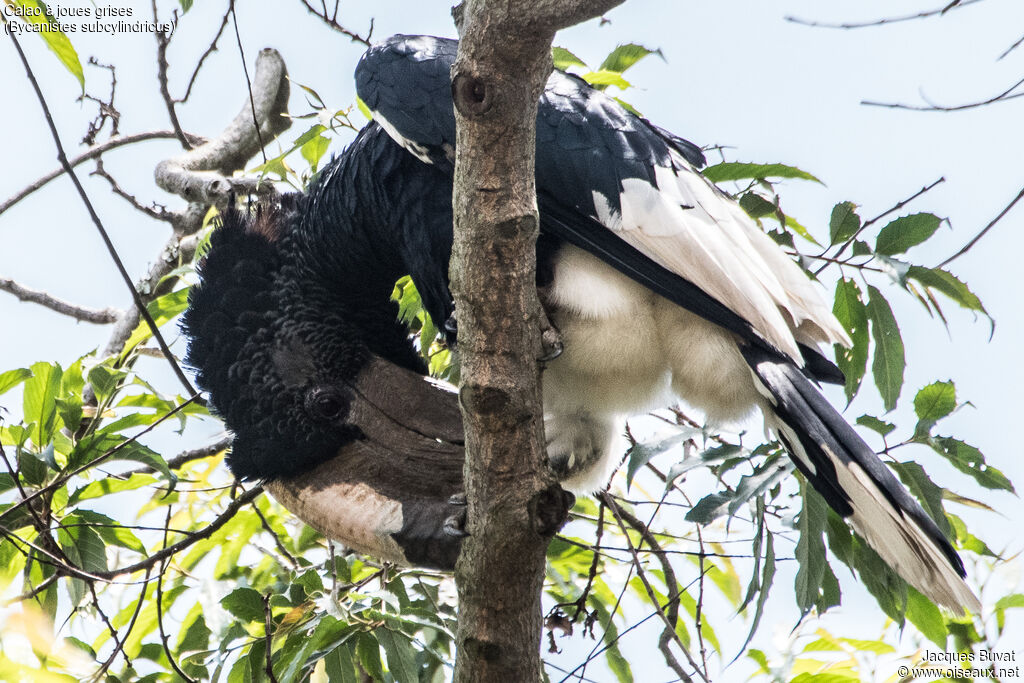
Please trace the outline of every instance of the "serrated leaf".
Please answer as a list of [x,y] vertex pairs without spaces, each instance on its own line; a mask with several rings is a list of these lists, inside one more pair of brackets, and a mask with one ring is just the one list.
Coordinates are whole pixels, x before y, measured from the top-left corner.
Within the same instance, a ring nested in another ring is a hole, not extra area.
[[817,607],[820,614],[832,603],[826,574],[831,574],[828,564],[823,536],[825,529],[828,508],[823,497],[811,488],[809,484],[804,484],[803,489],[803,505],[797,524],[799,537],[795,552],[799,567],[794,583],[797,602],[802,614],[806,614],[812,607]]
[[943,496],[943,489],[932,482],[920,464],[911,461],[892,464],[900,479],[917,499],[945,536],[952,539],[952,532],[942,504]]
[[383,668],[380,656],[380,649],[378,641],[374,635],[365,632],[358,635],[356,646],[356,654],[363,669],[376,681],[383,679]]
[[768,178],[785,178],[804,179],[820,183],[821,181],[813,175],[795,167],[778,163],[766,164],[735,162],[723,162],[703,169],[704,176],[715,183],[745,179],[764,180]]
[[586,63],[572,52],[564,48],[555,45],[552,49],[552,56],[554,68],[562,71],[566,71],[572,67],[577,66],[587,68]]
[[874,253],[870,246],[861,240],[854,240],[852,248],[852,252],[854,256],[861,256],[870,255]]
[[836,364],[846,377],[845,391],[848,402],[857,394],[866,373],[867,361],[869,349],[869,332],[867,308],[863,300],[860,288],[854,280],[843,278],[837,282],[834,300],[833,313],[843,326],[854,344],[849,348],[836,344],[835,348]]
[[308,141],[303,144],[300,149],[303,157],[310,165],[311,169],[315,172],[320,161],[329,148],[330,142],[325,136],[319,135]]
[[30,25],[47,25],[46,30],[36,31],[49,48],[64,66],[76,79],[84,93],[84,72],[76,51],[64,32],[60,28],[60,24],[50,11],[45,2],[38,0],[13,0],[14,4],[33,13],[18,17]]
[[624,72],[644,58],[650,55],[656,55],[664,59],[664,56],[660,49],[650,49],[638,44],[631,43],[617,46],[603,61],[599,68],[601,70],[606,70],[620,73]]
[[236,589],[220,600],[220,604],[230,613],[246,622],[262,622],[265,617],[265,606],[262,595],[253,588],[243,587]]
[[948,638],[948,633],[945,620],[939,608],[933,603],[911,586],[907,588],[907,599],[906,618],[917,627],[919,631],[942,651],[946,650]]
[[955,467],[962,472],[969,475],[979,484],[988,489],[1016,492],[1011,482],[1001,471],[987,464],[983,455],[979,449],[955,438],[938,436],[924,441],[932,446],[933,450],[942,455]]
[[777,210],[776,205],[760,195],[754,192],[747,192],[740,197],[739,202],[740,206],[751,218],[756,219],[775,214]]
[[787,215],[785,217],[785,226],[799,235],[806,240],[817,246],[821,246],[819,242],[811,235],[808,229],[791,216]]
[[935,215],[928,213],[920,213],[898,218],[892,221],[882,228],[876,238],[875,252],[889,256],[906,252],[910,248],[925,241],[930,238],[941,224],[941,220]]
[[614,86],[622,90],[627,90],[633,86],[618,72],[603,70],[585,72],[581,76],[586,82],[598,90],[603,90],[610,86]]
[[926,287],[937,290],[964,308],[981,312],[987,314],[979,298],[970,290],[966,284],[949,272],[940,268],[928,268],[911,265],[906,276],[916,280]]
[[920,435],[927,435],[938,421],[947,416],[955,410],[957,406],[955,386],[952,381],[937,381],[919,390],[914,399],[914,408],[919,420],[914,433]]
[[847,241],[857,233],[861,226],[861,220],[856,211],[856,204],[847,201],[835,205],[830,215],[830,238],[832,245]]
[[905,355],[904,347],[898,324],[887,301],[877,288],[869,285],[867,311],[870,320],[875,349],[872,369],[875,382],[887,411],[894,409],[898,402],[904,381]]
[[868,415],[862,415],[856,419],[856,424],[869,428],[884,437],[893,432],[897,427],[893,424],[882,420],[874,416]]
[[416,651],[404,634],[394,632],[386,628],[379,628],[374,630],[379,642],[384,649],[389,671],[396,681],[419,681],[419,668],[416,662]]

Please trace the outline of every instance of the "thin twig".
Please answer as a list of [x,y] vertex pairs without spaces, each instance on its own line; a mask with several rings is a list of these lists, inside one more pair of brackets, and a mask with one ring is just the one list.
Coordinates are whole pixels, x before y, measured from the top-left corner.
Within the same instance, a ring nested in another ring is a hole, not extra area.
[[[131,619],[126,628],[125,633],[120,643],[118,643],[114,650],[98,671],[92,676],[92,680],[99,681],[111,665],[119,652],[123,652],[123,644],[133,629],[145,601],[145,597],[149,586],[148,581],[151,568],[147,568],[145,579],[142,586],[142,592],[136,604],[136,608],[133,613]],[[126,653],[125,657],[127,661]]]
[[[169,646],[169,637],[164,628],[163,620],[162,597],[163,593],[162,582],[170,557],[161,562],[157,579],[156,598],[157,619],[159,632],[164,651],[172,667],[181,678],[189,683],[196,682],[182,670]],[[166,549],[172,509],[171,505],[168,505],[163,532],[162,549]]]
[[291,565],[293,569],[298,569],[299,565],[298,562],[284,546],[277,533],[273,530],[268,521],[258,507],[255,501],[250,505],[260,520],[261,524],[265,531],[271,535],[278,550],[288,561]]
[[911,105],[899,103],[888,103],[865,100],[861,102],[861,105],[904,110],[928,112],[949,112],[966,110],[985,106],[999,102],[1004,102],[1024,96],[1024,92],[1012,93],[1024,84],[1024,77],[1005,90],[1000,93],[985,100],[951,106],[943,106],[930,103],[926,105]]
[[133,195],[124,190],[114,178],[104,168],[102,157],[98,157],[95,161],[95,168],[89,175],[101,177],[106,180],[114,193],[126,200],[133,208],[156,220],[167,222],[173,222],[172,214],[164,207],[155,203],[152,207],[145,206]]
[[[168,130],[160,130],[133,134],[115,137],[93,146],[70,161],[70,167],[76,167],[86,161],[96,158],[110,150],[144,141],[176,138],[176,132]],[[0,215],[12,206],[41,188],[54,179],[65,173],[65,169],[62,165],[38,179],[8,199],[0,203]],[[200,144],[206,140],[200,137],[186,133],[186,137],[195,145]]]
[[262,485],[257,485],[241,494],[228,505],[225,510],[200,531],[189,534],[186,538],[171,545],[137,563],[124,567],[102,572],[96,574],[96,578],[107,579],[149,568],[201,540],[208,538],[234,517],[239,510],[262,493],[264,489]]
[[172,368],[177,378],[190,394],[196,394],[195,390],[170,350],[158,327],[146,308],[108,234],[72,167],[69,163],[49,108],[36,78],[16,36],[11,32],[9,36],[14,44],[27,75],[32,85],[44,114],[58,153],[58,158],[75,187],[121,276],[131,293],[135,304]]
[[29,504],[36,499],[58,489],[75,476],[88,469],[108,459],[124,448],[129,446],[139,438],[149,432],[199,398],[198,393],[193,395],[146,427],[141,430],[125,441],[72,471],[56,478],[49,484],[39,489],[25,497],[16,504],[0,513],[0,522],[23,506]]
[[998,57],[996,61],[1000,61],[1010,54],[1012,52],[1021,46],[1024,42],[1024,35],[1023,35],[1012,44],[1002,53]]
[[927,18],[934,16],[940,16],[952,10],[968,6],[981,1],[982,0],[956,0],[946,3],[943,7],[908,15],[889,17],[863,22],[836,23],[822,22],[804,19],[793,16],[786,16],[784,20],[801,25],[819,28],[844,29],[853,29],[878,26]]
[[205,61],[210,54],[217,50],[217,44],[227,24],[228,19],[231,14],[231,8],[229,4],[229,9],[225,12],[218,30],[211,43],[200,57],[190,78],[184,95],[182,98],[174,100],[175,103],[182,104],[188,100],[199,73]]
[[267,161],[265,149],[265,145],[260,128],[260,122],[256,110],[255,100],[253,95],[252,82],[248,70],[237,21],[237,15],[235,11],[235,4],[234,0],[229,0],[229,11],[231,15],[236,40],[248,91],[253,126],[259,141],[260,153],[263,159],[264,165]]
[[[170,38],[161,31],[154,31],[154,35],[157,45],[157,71],[160,93],[167,109],[170,121],[177,138],[185,150],[191,150],[192,146],[183,131],[177,118],[175,102],[169,93],[168,78],[168,64],[166,53]],[[154,25],[159,22],[156,0],[152,0],[152,9]]]
[[22,594],[6,600],[1,604],[6,607],[34,598],[45,590],[61,576],[60,572],[55,572],[28,591]]
[[937,266],[940,268],[944,267],[954,260],[965,254],[993,227],[1024,197],[1024,188],[1022,188],[1011,202],[974,237],[962,248],[954,254],[943,261]]
[[97,309],[72,304],[57,298],[44,291],[32,289],[24,286],[9,278],[0,278],[0,290],[6,291],[22,301],[38,304],[53,311],[73,318],[81,322],[87,322],[95,324],[110,324],[116,321],[123,312],[113,308]]
[[333,16],[328,16],[328,12],[325,5],[321,3],[323,7],[322,12],[317,10],[306,0],[300,0],[301,4],[312,14],[318,17],[328,26],[332,29],[350,38],[352,42],[360,43],[368,47],[371,47],[371,39],[374,28],[374,22],[371,18],[370,27],[365,37],[346,28],[337,22],[337,16],[338,6],[336,4]]

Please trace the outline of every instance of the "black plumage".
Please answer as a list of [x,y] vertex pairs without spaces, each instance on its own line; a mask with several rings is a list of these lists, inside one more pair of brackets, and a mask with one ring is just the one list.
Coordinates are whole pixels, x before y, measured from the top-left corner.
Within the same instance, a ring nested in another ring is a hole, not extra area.
[[[809,279],[723,194],[695,170],[705,161],[698,147],[632,114],[576,77],[554,73],[541,99],[537,121],[536,165],[541,234],[538,244],[538,277],[548,315],[565,336],[565,353],[548,366],[543,382],[549,461],[570,486],[583,490],[603,483],[621,414],[644,410],[670,389],[717,420],[730,421],[759,408],[810,482],[898,572],[935,601],[953,607],[976,607],[977,600],[962,581],[963,567],[949,541],[849,425],[821,395],[812,381],[841,381],[838,370],[814,348],[819,343],[848,343],[848,338]],[[449,77],[457,43],[423,36],[397,36],[367,51],[356,71],[357,89],[375,118],[300,197],[287,197],[276,210],[257,216],[228,215],[201,270],[202,284],[194,291],[185,325],[192,342],[188,359],[237,438],[229,464],[240,477],[293,477],[313,470],[368,434],[363,423],[370,370],[382,360],[414,373],[425,371],[388,299],[396,277],[411,274],[430,315],[440,324],[453,310],[446,274],[452,241],[451,199],[455,132]],[[453,555],[423,551],[422,543],[451,543],[438,533],[416,531],[414,557]],[[448,508],[432,502],[418,529],[436,529]],[[444,442],[460,428],[447,410]],[[401,382],[415,394],[423,386]],[[449,394],[437,403],[455,405]]]

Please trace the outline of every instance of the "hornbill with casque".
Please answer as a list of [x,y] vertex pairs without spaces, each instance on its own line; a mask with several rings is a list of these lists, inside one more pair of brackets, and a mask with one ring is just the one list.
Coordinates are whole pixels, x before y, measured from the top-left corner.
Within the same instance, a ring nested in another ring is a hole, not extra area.
[[[454,392],[430,380],[389,298],[397,277],[411,274],[428,314],[455,332],[447,275],[451,248],[455,122],[449,78],[458,43],[433,37],[396,36],[368,50],[356,69],[357,90],[375,118],[301,195],[285,195],[277,206],[246,214],[231,210],[214,234],[183,324],[191,340],[188,359],[235,438],[227,464],[238,477],[267,479],[271,492],[301,518],[356,549],[400,562],[450,568],[458,553],[462,456],[462,425]],[[632,114],[576,77],[555,71],[547,82],[537,117],[536,172],[539,210],[538,287],[545,312],[562,336],[563,353],[547,363],[542,381],[548,460],[567,488],[590,492],[604,483],[615,460],[610,445],[625,416],[657,407],[676,394],[718,423],[740,420],[759,408],[805,478],[899,574],[937,604],[978,610],[978,601],[963,580],[964,566],[947,538],[861,438],[822,396],[815,383],[842,381],[838,369],[816,350],[819,344],[851,343],[813,282],[732,200],[698,173],[705,160],[698,147]]]

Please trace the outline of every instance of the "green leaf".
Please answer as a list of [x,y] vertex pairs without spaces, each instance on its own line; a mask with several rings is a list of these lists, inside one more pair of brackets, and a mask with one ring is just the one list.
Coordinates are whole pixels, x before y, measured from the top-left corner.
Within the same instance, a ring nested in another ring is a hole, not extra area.
[[262,594],[251,588],[244,587],[236,589],[220,600],[220,604],[231,614],[246,622],[263,622],[265,617],[265,606]]
[[795,587],[797,603],[802,613],[806,614],[812,607],[816,607],[819,613],[838,603],[838,583],[828,564],[823,536],[825,529],[828,509],[823,497],[805,483],[803,487],[803,506],[797,525],[799,537],[795,552],[799,567],[795,580]]
[[373,121],[373,116],[371,111],[364,101],[360,98],[356,96],[356,104],[358,109],[368,121]]
[[374,631],[385,652],[389,671],[396,681],[410,681],[414,682],[419,680],[419,667],[416,662],[416,652],[409,640],[404,634],[392,631],[386,628],[379,628]]
[[[951,513],[946,512],[947,517],[955,533],[958,547],[983,556],[997,558],[1000,556],[994,552],[981,540],[969,532],[963,520],[959,517]],[[948,496],[949,492],[943,492]]]
[[876,239],[875,251],[880,254],[891,255],[903,253],[912,247],[925,241],[930,238],[941,224],[941,220],[935,215],[928,213],[920,213],[898,218],[894,220],[881,229]]
[[309,163],[312,170],[316,172],[320,160],[328,150],[330,143],[329,139],[320,135],[303,144],[301,148],[301,153],[304,159]]
[[928,268],[912,265],[908,269],[907,277],[918,281],[927,288],[934,289],[940,292],[964,308],[981,312],[987,314],[979,298],[970,290],[966,284],[947,271],[940,268]]
[[357,676],[355,662],[355,647],[350,643],[345,643],[340,646],[334,648],[324,657],[325,665],[325,671],[328,681],[335,683],[360,683],[361,676]]
[[791,216],[787,215],[785,217],[785,226],[799,235],[806,240],[817,246],[821,246],[819,242],[811,235],[808,229]]
[[835,205],[831,213],[830,222],[830,238],[832,245],[847,241],[857,233],[861,226],[861,220],[856,211],[856,204],[847,201]]
[[[721,464],[732,458],[741,454],[743,450],[740,446],[732,444],[723,444],[705,450],[696,456],[688,457],[672,466],[669,471],[666,478],[666,489],[670,488],[678,477],[698,467],[710,467]],[[693,432],[699,433],[697,429]]]
[[356,644],[356,653],[363,669],[372,677],[375,682],[383,679],[383,668],[380,656],[380,647],[377,638],[372,634],[364,632],[359,635]]
[[[684,443],[694,435],[697,430],[684,430],[657,440],[634,444],[627,452],[628,463],[627,468],[627,490],[628,490],[637,471],[645,465],[654,457]],[[669,482],[673,481],[670,474]]]
[[754,192],[747,192],[740,197],[739,202],[741,207],[752,219],[758,219],[767,216],[774,215],[777,211],[776,205],[760,195]]
[[664,56],[660,49],[656,49],[652,50],[638,44],[631,43],[617,46],[604,60],[598,70],[606,70],[620,73],[624,72],[641,60],[646,57],[653,54],[659,56],[664,60]]
[[907,584],[879,555],[858,536],[854,535],[854,545],[852,554],[857,572],[863,584],[875,598],[880,607],[893,621],[902,626],[907,605]]
[[962,472],[969,475],[979,484],[988,489],[1016,492],[1011,482],[1001,471],[987,464],[983,455],[977,448],[955,438],[939,436],[925,440],[938,453],[942,455],[955,467]]
[[893,432],[897,427],[893,424],[882,420],[874,416],[864,414],[856,419],[857,424],[871,429],[884,437]]
[[0,373],[0,394],[5,393],[19,384],[32,376],[32,371],[26,368],[20,368]]
[[586,82],[598,90],[603,90],[609,86],[614,86],[622,90],[626,90],[633,87],[620,73],[606,70],[585,72],[581,76]]
[[209,642],[212,632],[206,625],[204,613],[204,604],[196,603],[186,616],[180,627],[177,649],[179,652],[198,651],[206,650],[209,646]]
[[723,162],[703,169],[704,176],[715,183],[745,179],[764,180],[768,178],[791,178],[808,180],[821,183],[821,181],[813,175],[795,167],[777,163],[771,164],[766,164],[735,162]]
[[104,515],[91,510],[77,510],[74,514],[83,522],[92,525],[93,530],[108,544],[122,547],[144,555],[146,554],[144,545],[132,531],[115,520]]
[[40,36],[62,64],[76,79],[84,93],[84,72],[76,51],[64,32],[60,28],[60,24],[50,11],[46,4],[40,0],[14,0],[15,5],[24,8],[33,14],[18,17],[29,24],[36,25],[48,24],[45,30],[37,31]]
[[874,358],[872,368],[874,379],[887,411],[894,409],[898,402],[904,379],[905,359],[903,342],[899,328],[888,302],[875,287],[869,285],[868,290],[869,299],[867,307],[868,316],[871,321],[871,328],[875,346]]
[[115,369],[104,363],[95,366],[88,371],[88,380],[99,402],[104,403],[111,398],[119,385],[126,375],[124,371],[119,369]]
[[554,68],[562,71],[566,71],[570,68],[576,66],[587,68],[586,63],[577,56],[565,48],[555,46],[551,48]]
[[[170,292],[161,296],[147,304],[147,308],[157,327],[161,327],[171,320],[185,311],[188,305],[188,299],[189,287],[184,288]],[[142,319],[125,344],[125,354],[136,346],[152,336],[151,331],[146,321]]]
[[861,291],[855,280],[843,278],[837,282],[834,300],[833,313],[843,326],[854,344],[849,348],[836,344],[835,348],[836,364],[846,377],[845,391],[848,402],[857,394],[866,372],[869,343],[869,332],[867,308],[863,301]]
[[23,394],[23,408],[25,421],[35,424],[30,431],[30,436],[37,447],[42,447],[52,442],[57,416],[55,400],[60,390],[63,371],[59,365],[42,362],[31,365],[32,378],[26,379]]
[[193,0],[179,0],[181,6],[184,13],[188,12],[191,8],[193,4]]
[[911,461],[892,464],[901,480],[921,503],[925,510],[948,539],[953,537],[951,528],[943,507],[943,489],[932,482],[920,464]]
[[744,652],[755,634],[764,611],[764,606],[774,579],[775,571],[775,556],[773,536],[772,531],[767,531],[765,543],[764,568],[760,579],[760,583],[755,611],[747,637],[739,652]]
[[948,634],[944,617],[937,606],[911,586],[907,588],[907,599],[906,618],[917,627],[919,631],[942,651],[946,650]]
[[955,386],[952,381],[941,382],[937,381],[919,390],[914,399],[914,407],[919,420],[914,433],[920,435],[927,435],[938,421],[947,416],[955,410],[957,405]]
[[66,516],[58,528],[57,536],[59,545],[72,563],[88,572],[105,572],[108,568],[106,558],[106,547],[98,532],[85,517],[78,513],[73,513]]

